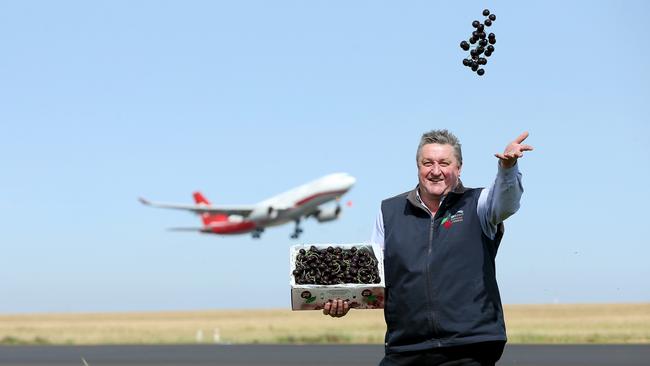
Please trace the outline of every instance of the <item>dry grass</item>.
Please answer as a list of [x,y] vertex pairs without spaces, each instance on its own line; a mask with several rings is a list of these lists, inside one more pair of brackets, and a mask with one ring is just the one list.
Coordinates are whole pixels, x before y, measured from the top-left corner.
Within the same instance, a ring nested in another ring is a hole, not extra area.
[[[227,343],[382,343],[385,329],[382,310],[355,310],[343,318],[327,318],[317,311],[261,310],[243,310],[237,311],[173,312],[157,313],[58,314],[14,315],[0,315],[0,343],[7,344],[156,344],[197,343],[197,332],[202,331],[202,343],[212,343],[217,329],[219,342]],[[650,343],[650,304],[613,304],[609,305],[510,305],[505,308],[510,343]]]
[[584,304],[564,305],[513,305],[505,307],[505,311],[509,340],[514,343],[650,343],[650,304]]
[[0,316],[0,343],[101,344],[158,344],[191,343],[197,342],[197,332],[202,331],[204,342],[213,342],[216,328],[221,342],[236,343],[381,343],[385,329],[382,310],[356,311],[343,318],[330,318],[317,311],[263,310],[243,310],[241,311],[215,311],[193,312],[81,314],[51,314]]

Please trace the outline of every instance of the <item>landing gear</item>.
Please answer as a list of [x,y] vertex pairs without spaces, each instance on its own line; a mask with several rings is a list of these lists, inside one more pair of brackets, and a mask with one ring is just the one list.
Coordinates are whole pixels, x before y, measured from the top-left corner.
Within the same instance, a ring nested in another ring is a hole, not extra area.
[[262,228],[257,228],[252,232],[252,236],[254,239],[258,239],[260,238],[262,233],[265,230]]
[[300,220],[296,220],[295,223],[296,223],[295,228],[293,233],[290,237],[293,239],[297,239],[299,236],[303,231],[304,230],[300,228]]

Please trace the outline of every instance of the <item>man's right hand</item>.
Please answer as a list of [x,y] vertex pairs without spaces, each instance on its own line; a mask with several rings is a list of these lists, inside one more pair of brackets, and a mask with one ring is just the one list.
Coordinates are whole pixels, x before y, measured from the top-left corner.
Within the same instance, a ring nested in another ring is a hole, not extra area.
[[324,304],[323,313],[325,315],[329,315],[333,317],[341,317],[345,316],[348,312],[350,308],[348,303],[350,302],[339,299],[331,300]]
[[501,167],[508,169],[515,165],[517,159],[523,157],[523,151],[532,151],[534,147],[522,143],[528,137],[529,133],[528,132],[524,132],[507,146],[502,154],[494,154],[500,161]]

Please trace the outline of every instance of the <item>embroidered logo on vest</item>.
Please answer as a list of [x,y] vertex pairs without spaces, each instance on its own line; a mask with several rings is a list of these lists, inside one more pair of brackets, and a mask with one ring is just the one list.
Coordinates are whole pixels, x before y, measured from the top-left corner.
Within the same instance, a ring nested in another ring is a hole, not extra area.
[[463,216],[464,214],[462,210],[458,210],[455,214],[448,213],[446,217],[445,216],[441,222],[441,225],[446,229],[450,229],[453,224],[462,222],[463,220]]

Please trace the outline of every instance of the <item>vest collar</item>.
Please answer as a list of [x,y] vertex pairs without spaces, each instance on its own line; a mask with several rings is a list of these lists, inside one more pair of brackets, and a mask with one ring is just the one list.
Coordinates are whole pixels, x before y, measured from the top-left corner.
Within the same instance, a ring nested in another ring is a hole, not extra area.
[[[430,211],[419,201],[417,194],[419,187],[419,183],[416,187],[407,194],[407,201],[416,207],[418,207],[428,212]],[[446,195],[442,197],[441,204],[448,196],[452,196],[461,195],[467,191],[468,189],[463,185],[461,180],[459,178],[458,184]]]

